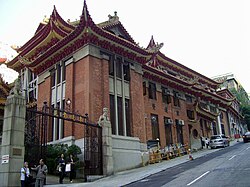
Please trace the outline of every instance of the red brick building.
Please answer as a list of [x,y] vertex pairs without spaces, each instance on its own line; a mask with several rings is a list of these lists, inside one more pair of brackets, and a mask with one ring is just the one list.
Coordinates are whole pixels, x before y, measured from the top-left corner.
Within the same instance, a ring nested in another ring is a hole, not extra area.
[[[220,123],[218,119],[220,108],[225,108],[230,105],[232,100],[222,97],[216,93],[219,83],[169,58],[160,52],[161,44],[156,43],[152,37],[147,48],[139,47],[120,22],[116,12],[114,16],[110,16],[108,21],[98,24],[94,23],[88,11],[85,1],[80,20],[72,23],[63,20],[55,8],[50,17],[45,19],[39,26],[34,36],[19,49],[19,55],[7,64],[8,66],[20,72],[28,102],[35,102],[39,108],[45,100],[53,107],[65,108],[67,99],[71,100],[70,109],[81,114],[89,113],[90,121],[97,122],[103,108],[107,106],[110,110],[110,117],[113,135],[138,137],[143,144],[148,140],[159,138],[162,147],[174,143],[180,143],[200,147],[200,137],[209,137],[213,134],[220,133],[219,129]],[[59,120],[50,124],[48,142],[66,142],[70,143],[74,140],[81,140],[83,136],[83,126],[77,126],[71,123],[63,123]]]

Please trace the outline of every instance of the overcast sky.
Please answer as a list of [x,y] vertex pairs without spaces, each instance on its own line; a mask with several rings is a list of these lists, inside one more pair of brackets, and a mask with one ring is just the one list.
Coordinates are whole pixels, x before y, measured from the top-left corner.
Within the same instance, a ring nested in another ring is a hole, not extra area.
[[[247,92],[250,92],[250,0],[244,0],[154,0],[95,0],[86,0],[90,14],[95,23],[99,23],[107,20],[109,14],[113,15],[116,10],[123,25],[133,38],[141,46],[146,47],[152,35],[153,35],[156,42],[164,42],[164,47],[160,50],[168,57],[206,76],[211,77],[222,74],[230,73],[234,73]],[[70,19],[73,20],[78,19],[81,14],[84,0],[0,0],[0,41],[10,44],[22,45],[33,36],[36,29],[39,24],[43,19],[45,15],[49,16],[53,9],[53,5],[56,5],[57,10],[64,20]]]

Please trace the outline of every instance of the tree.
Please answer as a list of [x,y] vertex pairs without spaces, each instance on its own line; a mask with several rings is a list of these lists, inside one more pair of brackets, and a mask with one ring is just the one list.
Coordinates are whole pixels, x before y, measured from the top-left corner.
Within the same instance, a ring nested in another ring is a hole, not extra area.
[[[74,155],[74,156],[76,159],[77,162],[79,159],[77,157],[78,154],[81,154],[81,149],[77,145],[73,145],[69,146],[66,144],[51,144],[47,146],[47,165],[49,169],[49,173],[54,174],[56,170],[56,168],[58,164],[58,160],[61,154],[64,154],[65,158],[68,158],[70,154]],[[77,166],[76,167],[77,169]]]
[[245,90],[241,87],[240,89],[239,87],[239,90],[234,89],[236,88],[230,89],[231,93],[235,96],[240,103],[240,110],[244,118],[246,125],[247,123],[248,130],[250,130],[250,104],[248,96]]
[[247,123],[248,130],[250,130],[250,105],[245,105],[247,106],[243,106],[242,109],[242,113],[244,117],[245,121],[246,125]]

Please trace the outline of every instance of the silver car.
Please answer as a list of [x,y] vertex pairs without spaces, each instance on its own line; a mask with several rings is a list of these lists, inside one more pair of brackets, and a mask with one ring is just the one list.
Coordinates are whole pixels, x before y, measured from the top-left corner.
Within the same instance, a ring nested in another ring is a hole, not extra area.
[[221,134],[222,135],[212,135],[210,139],[209,146],[212,148],[210,149],[220,147],[225,147],[230,145],[229,140],[225,135]]

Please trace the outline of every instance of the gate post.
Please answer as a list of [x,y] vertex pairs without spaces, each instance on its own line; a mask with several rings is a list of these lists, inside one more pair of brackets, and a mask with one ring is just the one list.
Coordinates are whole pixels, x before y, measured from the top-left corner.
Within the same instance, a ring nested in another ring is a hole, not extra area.
[[25,149],[24,144],[25,117],[26,109],[26,102],[25,97],[21,96],[20,88],[17,82],[20,80],[16,80],[14,89],[11,91],[11,95],[7,97],[6,103],[4,111],[4,119],[3,132],[1,149],[0,178],[0,187],[13,187],[20,186],[20,170],[23,165]]
[[103,108],[103,115],[100,116],[98,124],[102,127],[102,150],[103,156],[102,154],[103,162],[103,175],[108,176],[108,175],[112,175],[114,173],[113,164],[112,145],[112,137],[111,124],[107,115],[108,113],[108,108]]

